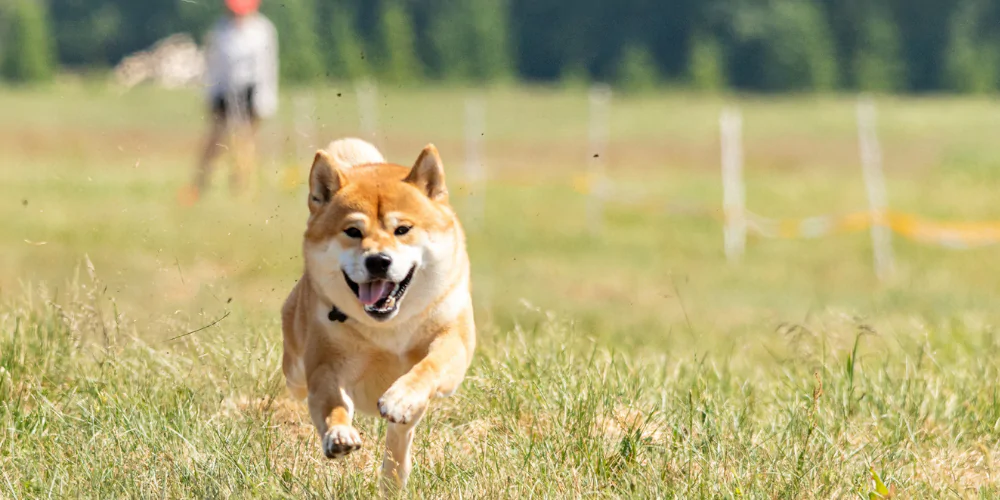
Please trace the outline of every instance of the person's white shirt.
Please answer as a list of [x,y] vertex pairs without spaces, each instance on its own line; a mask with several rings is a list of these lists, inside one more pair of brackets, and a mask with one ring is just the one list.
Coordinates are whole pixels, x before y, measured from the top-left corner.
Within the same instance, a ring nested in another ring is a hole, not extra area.
[[209,101],[218,97],[243,92],[251,85],[254,89],[253,107],[259,117],[268,117],[275,113],[278,106],[278,42],[276,29],[268,19],[258,12],[241,18],[228,17],[217,22],[208,35],[206,53],[206,81]]

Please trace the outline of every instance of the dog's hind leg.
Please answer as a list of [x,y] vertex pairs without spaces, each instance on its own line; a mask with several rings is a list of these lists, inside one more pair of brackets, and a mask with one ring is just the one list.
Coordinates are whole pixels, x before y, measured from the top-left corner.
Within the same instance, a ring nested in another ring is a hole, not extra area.
[[399,492],[405,485],[412,467],[411,454],[410,448],[413,440],[414,430],[420,418],[405,424],[388,423],[387,427],[385,455],[383,459],[381,489],[383,497],[390,497]]

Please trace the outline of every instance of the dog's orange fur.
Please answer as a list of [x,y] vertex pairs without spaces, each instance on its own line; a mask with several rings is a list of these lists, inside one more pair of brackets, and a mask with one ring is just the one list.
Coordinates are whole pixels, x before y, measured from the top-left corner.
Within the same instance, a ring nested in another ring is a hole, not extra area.
[[[303,245],[307,268],[282,308],[284,344],[283,368],[290,391],[298,398],[307,398],[310,413],[328,457],[336,458],[359,448],[362,442],[351,422],[355,411],[388,419],[382,487],[402,488],[411,469],[410,448],[414,427],[424,415],[431,397],[448,395],[458,388],[471,361],[475,345],[475,332],[469,287],[469,264],[461,225],[448,203],[442,163],[434,146],[426,146],[413,168],[384,163],[353,165],[346,169],[333,153],[317,152],[310,176],[310,214]],[[433,256],[417,266],[411,286],[400,301],[398,317],[380,322],[370,318],[345,281],[340,268],[333,270],[328,256],[398,251],[403,248]],[[334,305],[349,318],[343,323],[332,321],[326,316]],[[365,237],[356,240],[343,233],[347,227],[361,227]],[[393,228],[405,223],[413,229],[398,237]]]

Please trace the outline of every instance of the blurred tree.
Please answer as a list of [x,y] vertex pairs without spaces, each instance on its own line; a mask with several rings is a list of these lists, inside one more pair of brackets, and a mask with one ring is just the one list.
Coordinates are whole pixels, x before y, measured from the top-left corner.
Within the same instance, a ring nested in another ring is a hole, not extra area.
[[[425,77],[484,82],[513,76],[526,80],[613,80],[636,62],[636,53],[655,64],[655,78],[689,82],[698,89],[723,85],[752,90],[825,90],[837,87],[873,90],[933,90],[984,91],[996,87],[1000,42],[994,26],[1000,25],[1000,0],[575,0],[571,6],[562,0],[266,0],[262,7],[280,30],[283,76],[293,80],[312,80],[328,73],[333,78],[351,78],[375,69],[388,79],[399,81]],[[106,67],[170,34],[184,31],[200,37],[223,11],[222,0],[31,0],[49,5],[50,26],[60,64]],[[359,58],[364,47],[373,49],[373,57]],[[23,0],[0,0],[11,6]]]
[[657,64],[650,52],[643,44],[633,43],[626,46],[620,61],[620,65],[616,77],[616,82],[619,87],[627,92],[638,92],[647,91],[657,86],[660,79]]
[[429,30],[434,49],[438,76],[445,79],[483,82],[500,80],[510,76],[511,68],[507,26],[508,11],[505,0],[443,0],[437,13],[433,16]]
[[74,1],[90,4],[89,13],[105,5],[113,5],[121,20],[116,34],[107,51],[108,63],[115,64],[123,57],[138,50],[148,49],[157,41],[169,35],[189,29],[182,23],[177,11],[182,1],[174,0],[65,0],[70,3]]
[[218,21],[225,13],[224,2],[203,2],[181,1],[177,5],[177,22],[180,31],[184,31],[191,35],[197,40],[202,41],[214,23]]
[[900,36],[903,41],[902,50],[907,71],[908,89],[920,91],[945,88],[947,79],[945,75],[946,59],[945,54],[949,41],[949,21],[958,6],[971,0],[890,0],[893,16],[899,27]]
[[858,90],[891,92],[902,89],[905,84],[905,65],[901,51],[899,34],[896,25],[884,3],[877,0],[872,0],[866,16],[861,22],[861,28],[854,56],[854,76]]
[[338,80],[353,80],[370,75],[369,64],[362,40],[354,28],[354,12],[346,8],[333,14],[333,18],[330,24],[330,49],[327,53],[331,77]]
[[309,27],[315,25],[313,15],[315,8],[309,0],[282,0],[282,2],[262,2],[261,10],[274,24],[279,36],[279,46],[280,68],[282,79],[292,82],[313,82],[322,78],[325,74],[322,58],[319,53],[319,38],[317,32]]
[[5,36],[1,46],[5,49],[0,71],[7,80],[23,83],[43,82],[51,79],[54,73],[54,57],[46,9],[41,0],[12,0],[4,6],[6,23]]
[[[592,63],[595,52],[592,48],[603,43],[611,45],[607,31],[600,31],[600,24],[615,22],[613,18],[600,19],[597,10],[598,0],[578,0],[568,10],[564,3],[557,0],[510,0],[511,31],[514,46],[518,47],[516,64],[517,70],[524,78],[534,80],[564,80],[571,74],[574,80],[582,79],[589,80],[593,73]],[[620,46],[612,45],[612,50],[619,51]]]
[[383,0],[382,5],[383,9],[380,19],[379,33],[381,41],[379,59],[379,68],[382,78],[391,83],[413,82],[423,77],[422,67],[415,50],[415,37],[413,27],[408,13],[400,0]]
[[121,43],[122,33],[126,28],[123,24],[123,16],[116,4],[110,2],[99,5],[87,5],[82,2],[74,2],[70,0],[51,0],[50,9],[53,24],[54,40],[60,62],[70,65],[106,66],[110,64],[113,50]]
[[469,44],[471,38],[467,14],[469,9],[467,2],[460,0],[440,0],[435,13],[429,21],[429,36],[432,47],[433,67],[431,68],[434,76],[447,80],[461,81],[469,79],[472,73],[471,64],[471,56],[473,51]]
[[838,79],[837,62],[829,29],[820,6],[812,0],[769,0],[765,3],[757,2],[739,2],[735,19],[735,27],[742,41],[744,54],[759,67],[756,83],[763,89],[772,91],[787,90],[829,90],[835,87]]
[[689,75],[691,84],[696,90],[715,92],[722,90],[726,87],[725,62],[721,46],[716,39],[708,35],[700,34],[694,37],[691,43],[689,66]]
[[471,46],[474,50],[471,55],[473,60],[471,77],[479,81],[496,81],[508,78],[511,72],[510,49],[508,29],[508,14],[509,10],[506,0],[470,0],[467,4],[472,6],[469,26],[471,31]]
[[591,76],[585,65],[579,62],[571,63],[564,64],[559,80],[562,85],[566,88],[586,88],[591,82]]
[[981,28],[981,20],[985,12],[985,3],[978,0],[968,0],[963,2],[953,14],[950,25],[950,37],[946,54],[946,80],[949,88],[961,92],[984,93],[997,90],[998,68],[1000,64],[1000,53],[996,39],[991,34],[994,30]]

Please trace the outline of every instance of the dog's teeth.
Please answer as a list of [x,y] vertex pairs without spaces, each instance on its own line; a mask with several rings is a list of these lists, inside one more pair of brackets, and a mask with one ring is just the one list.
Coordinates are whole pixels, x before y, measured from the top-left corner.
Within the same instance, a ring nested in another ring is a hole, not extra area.
[[387,309],[394,307],[396,301],[395,297],[390,295],[386,300],[385,307]]

